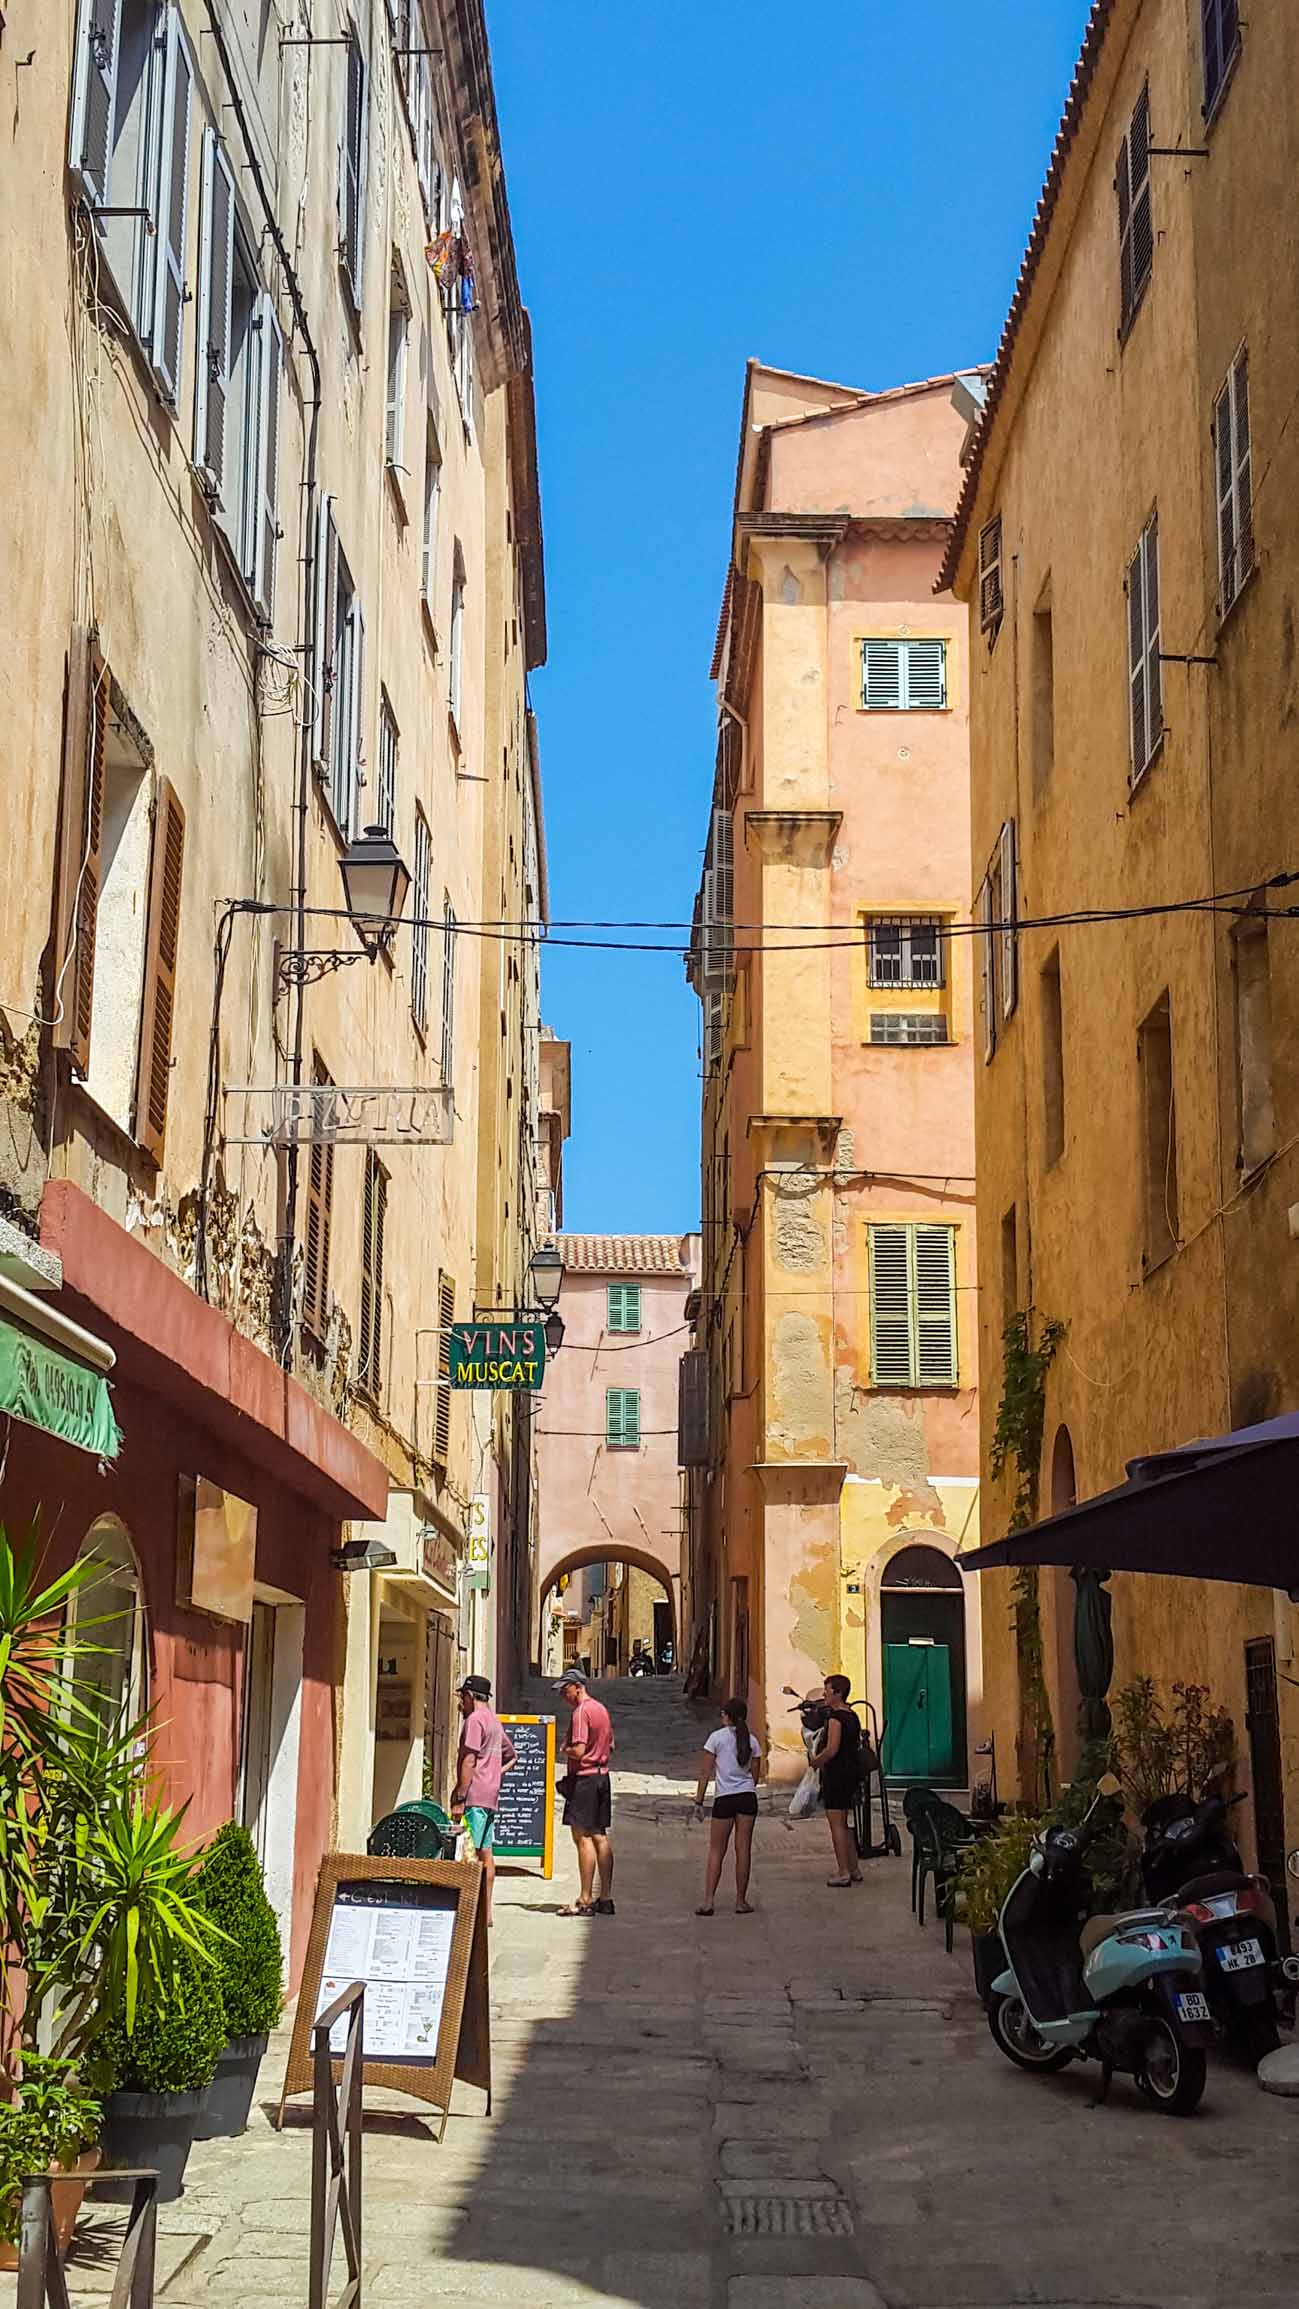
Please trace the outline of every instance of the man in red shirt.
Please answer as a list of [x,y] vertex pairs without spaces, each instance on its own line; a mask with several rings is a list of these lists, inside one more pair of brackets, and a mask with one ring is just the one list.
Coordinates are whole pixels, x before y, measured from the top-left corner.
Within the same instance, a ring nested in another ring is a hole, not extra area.
[[[572,1916],[614,1915],[612,1892],[614,1867],[610,1837],[611,1801],[609,1765],[615,1742],[609,1711],[588,1690],[584,1677],[576,1671],[566,1671],[557,1688],[572,1712],[564,1753],[568,1761],[571,1792],[566,1798],[563,1821],[571,1830],[577,1851],[580,1885],[578,1899],[560,1911]],[[599,1897],[595,1897],[598,1869]]]
[[459,1693],[462,1728],[451,1814],[454,1820],[464,1819],[484,1870],[486,1924],[491,1925],[495,1874],[494,1847],[495,1817],[502,1777],[517,1761],[513,1745],[491,1706],[491,1684],[485,1677],[467,1676]]

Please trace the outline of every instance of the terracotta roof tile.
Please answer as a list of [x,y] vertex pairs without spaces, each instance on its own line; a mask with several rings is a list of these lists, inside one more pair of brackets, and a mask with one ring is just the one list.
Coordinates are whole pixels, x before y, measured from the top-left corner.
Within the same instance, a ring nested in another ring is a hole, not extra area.
[[559,1234],[554,1239],[562,1255],[566,1271],[576,1273],[690,1275],[690,1237],[686,1235],[615,1235]]

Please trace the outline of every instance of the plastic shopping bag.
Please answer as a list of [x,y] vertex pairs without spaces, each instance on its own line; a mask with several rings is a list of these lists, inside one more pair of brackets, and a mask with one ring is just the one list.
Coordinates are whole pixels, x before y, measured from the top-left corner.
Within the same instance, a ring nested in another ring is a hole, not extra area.
[[809,1816],[816,1807],[819,1797],[819,1778],[817,1773],[810,1765],[805,1771],[790,1801],[789,1814],[790,1819],[799,1819]]

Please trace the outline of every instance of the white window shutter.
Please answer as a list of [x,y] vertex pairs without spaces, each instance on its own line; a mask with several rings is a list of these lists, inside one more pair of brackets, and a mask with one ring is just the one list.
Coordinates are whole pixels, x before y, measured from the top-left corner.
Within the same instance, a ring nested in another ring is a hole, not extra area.
[[1145,602],[1147,742],[1147,760],[1153,754],[1162,731],[1162,671],[1160,662],[1161,634],[1158,544],[1158,516],[1153,514],[1142,539]]
[[252,587],[256,601],[268,622],[273,617],[276,550],[279,535],[278,504],[279,407],[283,366],[283,341],[271,296],[263,291],[258,300],[259,346],[259,394],[257,440],[257,485],[253,517],[255,553]]
[[1008,1019],[1015,1009],[1017,1000],[1017,933],[1014,926],[1017,918],[1017,865],[1015,820],[1010,820],[1003,825],[1000,838],[999,882],[1002,929],[1000,933],[1001,993],[1002,1018]]
[[177,8],[168,9],[156,196],[153,205],[156,224],[151,351],[154,370],[165,397],[174,404],[179,393],[186,294],[185,272],[188,226],[189,138],[194,66]]
[[863,643],[862,702],[866,708],[874,710],[898,709],[903,704],[901,646],[896,640],[868,639]]
[[908,641],[904,646],[905,670],[905,703],[913,710],[942,710],[947,702],[946,675],[946,642],[940,638],[926,638]]
[[871,1354],[872,1382],[878,1386],[907,1386],[913,1383],[909,1281],[908,1230],[905,1226],[873,1225],[869,1229]]
[[946,1225],[919,1225],[909,1230],[914,1261],[915,1374],[918,1384],[954,1385],[957,1377],[956,1338],[956,1307],[954,1257],[954,1229]]
[[1236,590],[1237,546],[1235,512],[1235,454],[1232,379],[1230,375],[1215,403],[1213,422],[1217,495],[1219,566],[1220,579],[1219,594],[1220,614],[1224,615],[1234,601]]
[[202,239],[200,278],[200,318],[196,386],[195,463],[210,475],[218,497],[224,500],[226,476],[226,416],[228,399],[235,214],[234,181],[219,138],[209,129],[204,148]]
[[332,725],[332,686],[335,674],[334,662],[335,638],[334,630],[337,576],[337,534],[333,519],[332,498],[322,492],[318,500],[314,566],[315,610],[313,727],[313,754],[320,775],[327,776]]
[[1144,556],[1143,544],[1139,546],[1128,567],[1126,580],[1129,638],[1131,776],[1134,783],[1144,770],[1147,760],[1145,605],[1143,568]]
[[101,206],[108,204],[120,39],[121,0],[81,0],[78,22],[77,49],[69,158],[92,205]]
[[343,767],[343,800],[346,816],[338,822],[349,838],[360,830],[361,819],[370,813],[360,811],[359,800],[366,723],[364,700],[365,668],[365,626],[359,596],[354,596],[351,609],[350,728]]

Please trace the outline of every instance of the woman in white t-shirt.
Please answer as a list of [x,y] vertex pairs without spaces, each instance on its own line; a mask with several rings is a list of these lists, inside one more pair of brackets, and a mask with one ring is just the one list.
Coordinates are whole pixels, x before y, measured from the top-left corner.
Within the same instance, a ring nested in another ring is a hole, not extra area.
[[747,1900],[754,1827],[758,1811],[756,1784],[762,1768],[758,1748],[748,1727],[746,1703],[734,1698],[724,1703],[722,1725],[707,1738],[701,1755],[695,1807],[696,1817],[701,1819],[708,1782],[715,1777],[716,1793],[713,1808],[704,1898],[695,1913],[710,1917],[733,1829],[735,1838],[736,1914],[746,1915],[753,1912]]

